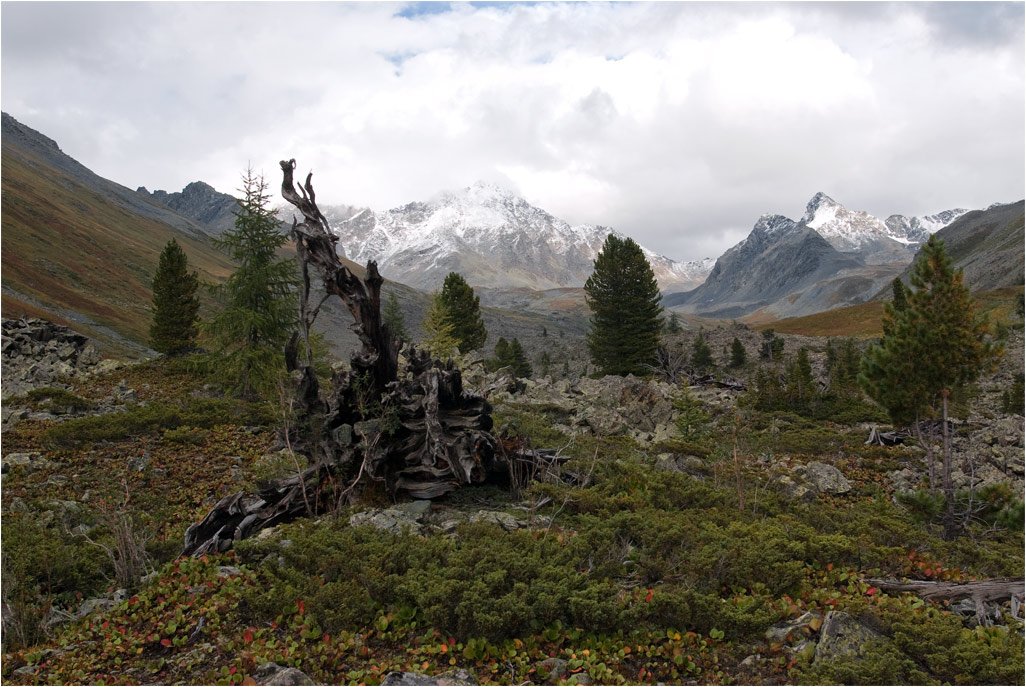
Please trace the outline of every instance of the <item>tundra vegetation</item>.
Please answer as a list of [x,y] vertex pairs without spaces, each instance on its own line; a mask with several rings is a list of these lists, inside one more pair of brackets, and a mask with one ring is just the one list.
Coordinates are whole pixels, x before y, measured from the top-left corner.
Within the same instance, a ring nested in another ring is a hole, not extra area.
[[[66,380],[64,389],[39,390],[4,402],[29,410],[4,433],[3,540],[3,680],[11,684],[258,683],[270,663],[298,669],[320,684],[379,684],[396,671],[488,684],[916,684],[1020,684],[1023,673],[1021,578],[1023,569],[1022,404],[993,369],[977,380],[959,377],[964,394],[948,410],[955,468],[966,478],[951,490],[931,491],[927,450],[916,440],[866,443],[870,429],[891,419],[891,408],[858,386],[867,342],[755,331],[743,325],[715,323],[665,333],[660,316],[644,319],[657,338],[640,340],[642,354],[595,359],[603,371],[642,372],[645,378],[551,379],[540,375],[511,384],[499,377],[520,358],[509,340],[489,365],[457,352],[483,345],[457,337],[439,295],[437,336],[473,391],[491,393],[496,450],[526,456],[531,448],[556,448],[560,460],[530,466],[530,478],[465,485],[430,501],[412,501],[387,480],[368,480],[346,497],[308,506],[317,515],[272,525],[218,553],[182,557],[184,533],[228,493],[264,489],[310,469],[317,456],[301,450],[302,435],[357,442],[337,425],[325,430],[285,389],[251,384],[247,394],[216,360],[233,349],[163,358]],[[344,374],[315,367],[276,375],[360,406],[364,440],[384,444],[417,423],[373,390],[372,367]],[[932,599],[885,585],[905,580],[950,585],[1010,579],[1008,595]],[[1005,364],[1021,382],[1022,319],[1006,322]],[[625,346],[593,338],[578,348],[582,358]],[[1007,480],[973,481],[993,466],[999,455]],[[661,407],[667,427],[647,433],[638,429]],[[842,626],[865,641],[847,648],[837,641]],[[915,282],[906,307],[917,307]]]

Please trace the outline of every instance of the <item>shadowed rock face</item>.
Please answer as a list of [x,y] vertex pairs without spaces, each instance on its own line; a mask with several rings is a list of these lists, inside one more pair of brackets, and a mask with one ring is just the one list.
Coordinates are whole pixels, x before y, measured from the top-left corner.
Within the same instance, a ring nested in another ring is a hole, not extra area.
[[238,202],[233,196],[219,192],[209,185],[201,181],[189,183],[181,192],[169,193],[160,189],[149,193],[145,187],[139,187],[137,193],[144,194],[154,201],[197,223],[211,235],[219,236],[234,226]]
[[[1026,239],[1024,235],[1024,200],[1019,202],[992,206],[986,210],[969,212],[938,232],[937,237],[943,240],[948,254],[952,259],[955,267],[963,270],[965,283],[974,291],[983,291],[1006,287],[1021,286],[1024,282],[1024,253],[1026,249]],[[907,282],[910,269],[906,269],[901,277]]]
[[964,214],[966,210],[956,209],[922,217],[890,216],[885,222],[863,211],[851,211],[823,193],[817,193],[810,201],[802,218],[796,221],[780,215],[765,215],[758,220],[749,236],[718,259],[704,284],[690,292],[664,297],[664,305],[704,316],[724,318],[740,317],[759,311],[775,317],[799,316],[864,302],[873,297],[910,263],[918,246],[942,226]]

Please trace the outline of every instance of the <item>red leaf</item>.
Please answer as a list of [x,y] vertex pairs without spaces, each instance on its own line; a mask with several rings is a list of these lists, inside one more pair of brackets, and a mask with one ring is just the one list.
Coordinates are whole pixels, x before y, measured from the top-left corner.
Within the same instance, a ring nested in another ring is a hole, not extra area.
[[160,641],[161,645],[167,648],[172,646],[172,642],[169,638],[165,638]]
[[302,616],[305,612],[305,604],[303,600],[301,599],[297,599],[297,604],[298,614]]
[[254,636],[253,632],[251,628],[247,628],[244,632],[243,637],[244,642],[248,644],[252,642]]
[[654,594],[654,590],[650,588],[649,588],[645,597],[645,602],[651,602],[653,598]]
[[878,593],[878,589],[874,587],[869,587],[866,592],[867,597],[868,596],[872,596]]
[[237,668],[236,666],[232,666],[229,670],[229,675],[233,675],[237,672]]
[[331,638],[329,634],[325,633],[322,638],[322,641],[326,644],[330,644]]

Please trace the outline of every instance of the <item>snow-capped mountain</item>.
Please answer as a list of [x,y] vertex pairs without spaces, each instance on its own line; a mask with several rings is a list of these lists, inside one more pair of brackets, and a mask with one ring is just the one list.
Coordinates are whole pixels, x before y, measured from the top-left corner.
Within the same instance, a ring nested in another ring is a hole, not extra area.
[[967,209],[954,209],[922,217],[907,217],[900,215],[891,215],[885,222],[864,211],[853,211],[846,208],[824,193],[818,191],[808,203],[801,222],[818,233],[840,252],[859,252],[868,264],[884,264],[907,261],[914,255],[916,248],[932,234],[966,213]]
[[[325,207],[324,212],[347,257],[361,264],[375,259],[384,276],[424,290],[438,289],[448,272],[458,271],[474,286],[497,288],[526,287],[536,289],[582,286],[593,270],[593,262],[611,228],[591,225],[571,225],[497,185],[480,182],[462,190],[442,193],[427,202],[415,202],[382,212],[348,206]],[[681,263],[644,249],[662,289],[682,291],[701,285],[715,261],[711,260]]]
[[737,317],[761,310],[778,317],[801,315],[868,300],[911,262],[919,246],[932,234],[965,214],[966,210],[956,209],[922,217],[891,215],[885,222],[863,211],[851,211],[820,191],[807,204],[805,214],[797,221],[781,215],[762,215],[747,237],[722,255],[702,285],[688,293],[666,296],[663,304],[690,312],[720,317]]

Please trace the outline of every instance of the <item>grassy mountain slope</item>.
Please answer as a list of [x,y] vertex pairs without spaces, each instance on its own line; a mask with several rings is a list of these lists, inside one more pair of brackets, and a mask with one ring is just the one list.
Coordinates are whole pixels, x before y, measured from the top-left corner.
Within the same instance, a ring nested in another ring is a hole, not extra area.
[[199,230],[191,235],[158,219],[140,214],[116,201],[105,187],[57,166],[31,147],[19,146],[19,138],[4,135],[2,158],[2,271],[4,315],[35,314],[54,320],[74,321],[76,328],[118,347],[146,340],[150,317],[151,279],[160,252],[168,240],[175,237],[185,250],[191,265],[205,281],[221,281],[234,267]]
[[[874,300],[869,302],[806,316],[776,320],[765,317],[746,317],[746,322],[761,329],[770,328],[782,333],[810,336],[872,338],[882,336],[881,319],[883,312],[883,300]],[[1024,286],[1015,286],[974,293],[980,313],[994,323],[1011,321],[1024,295]]]

